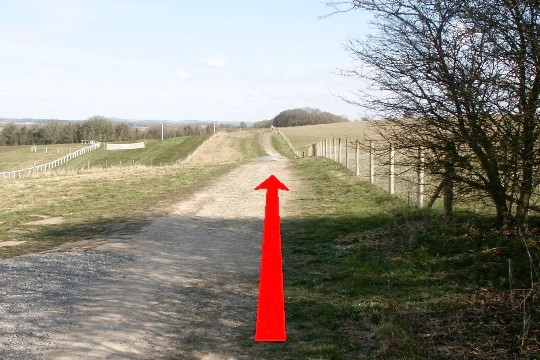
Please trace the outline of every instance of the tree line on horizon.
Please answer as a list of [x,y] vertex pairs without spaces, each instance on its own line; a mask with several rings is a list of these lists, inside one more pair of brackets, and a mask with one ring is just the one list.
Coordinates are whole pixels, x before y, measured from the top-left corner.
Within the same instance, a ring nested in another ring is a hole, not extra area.
[[345,117],[322,111],[318,109],[308,108],[297,108],[283,111],[272,119],[259,121],[254,123],[252,127],[259,128],[268,128],[272,126],[279,127],[287,127],[308,125],[325,124],[344,122],[350,121]]
[[[28,126],[11,123],[6,125],[0,134],[0,145],[40,145],[66,143],[78,143],[82,140],[94,140],[102,142],[115,141],[126,141],[150,139],[161,139],[161,125],[157,125],[146,128],[137,127],[124,122],[116,123],[102,116],[94,116],[83,122],[68,122],[52,121],[43,125],[39,124]],[[199,125],[187,125],[185,126],[166,126],[164,129],[164,136],[168,138],[209,133],[211,130],[209,126]]]

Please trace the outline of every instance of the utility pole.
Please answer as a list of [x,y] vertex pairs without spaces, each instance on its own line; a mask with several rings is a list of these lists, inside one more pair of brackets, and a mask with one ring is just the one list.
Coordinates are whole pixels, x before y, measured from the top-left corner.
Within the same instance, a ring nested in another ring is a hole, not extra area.
[[213,132],[215,135],[216,131],[216,123],[214,120],[213,127]]
[[164,125],[162,122],[161,133],[161,139],[163,142],[164,138]]

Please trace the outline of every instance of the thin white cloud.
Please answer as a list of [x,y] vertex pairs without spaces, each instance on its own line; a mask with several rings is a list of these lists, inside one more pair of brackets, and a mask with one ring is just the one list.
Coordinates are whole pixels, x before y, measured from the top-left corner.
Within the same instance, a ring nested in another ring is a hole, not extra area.
[[212,55],[214,56],[209,56],[203,59],[202,61],[206,66],[216,68],[223,68],[227,66],[228,64],[228,59],[223,56],[217,55]]
[[181,79],[186,79],[190,78],[191,74],[187,72],[182,70],[178,70],[176,73],[176,76]]

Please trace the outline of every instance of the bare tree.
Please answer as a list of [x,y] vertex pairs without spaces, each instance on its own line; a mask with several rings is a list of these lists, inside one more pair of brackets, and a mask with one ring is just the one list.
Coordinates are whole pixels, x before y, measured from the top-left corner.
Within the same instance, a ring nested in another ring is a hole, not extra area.
[[506,227],[512,219],[522,228],[526,227],[528,210],[537,209],[532,202],[534,190],[539,184],[540,162],[539,141],[540,49],[539,2],[535,0],[474,0],[465,2],[454,0],[357,0],[329,3],[339,12],[363,9],[375,14],[377,32],[364,40],[351,39],[347,47],[353,57],[362,63],[362,68],[346,71],[346,75],[357,76],[371,83],[371,91],[360,93],[358,99],[347,100],[361,106],[377,110],[390,121],[377,123],[383,135],[403,149],[413,152],[422,147],[427,150],[427,164],[431,173],[442,180],[447,206],[451,207],[453,184],[464,190],[487,195],[495,207],[499,224]]

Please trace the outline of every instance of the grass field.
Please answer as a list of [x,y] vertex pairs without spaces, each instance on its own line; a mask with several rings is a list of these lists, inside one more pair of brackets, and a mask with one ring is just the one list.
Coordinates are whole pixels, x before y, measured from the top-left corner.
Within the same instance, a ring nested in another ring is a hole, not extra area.
[[[110,232],[131,233],[144,225],[147,214],[155,214],[192,193],[214,178],[232,169],[237,163],[221,164],[167,166],[157,167],[133,166],[103,170],[97,167],[87,172],[51,172],[50,176],[1,181],[3,195],[0,213],[0,258],[6,258],[27,253],[49,249],[65,242],[97,237]],[[165,163],[172,159],[184,158],[202,138],[179,138],[164,142],[151,142],[147,148],[148,154],[145,161],[155,161],[160,158]],[[253,132],[240,148],[247,159],[254,154],[262,151],[258,146],[259,133]],[[32,224],[34,221],[47,220],[60,220],[61,224],[43,225]],[[25,243],[15,246],[2,246],[2,242],[25,241]],[[90,153],[96,160],[103,161],[103,157]]]
[[[197,135],[172,138],[163,141],[151,139],[144,140],[146,147],[142,149],[107,151],[104,142],[101,148],[76,158],[59,168],[71,170],[89,167],[103,167],[134,165],[156,166],[173,164],[183,159],[206,139],[208,135]],[[61,144],[57,145],[46,145],[36,146],[38,152],[30,152],[30,146],[0,146],[0,171],[8,171],[26,168],[49,162],[64,156],[80,148],[88,146],[87,144]]]
[[[283,252],[288,339],[284,344],[261,344],[245,343],[254,358],[278,359],[470,359],[538,358],[540,354],[539,311],[537,303],[530,308],[526,347],[520,348],[523,325],[523,317],[520,300],[530,280],[530,268],[523,242],[515,237],[507,237],[490,228],[490,219],[468,213],[459,213],[454,223],[448,223],[436,212],[415,210],[397,197],[389,196],[379,188],[359,180],[334,162],[319,158],[294,159],[293,168],[305,185],[293,207],[294,217],[282,219]],[[509,292],[508,259],[512,260],[512,284],[513,292]],[[249,338],[250,329],[246,329],[245,337]]]
[[187,136],[165,139],[164,141],[152,139],[144,140],[146,147],[142,149],[107,151],[104,143],[101,148],[74,159],[61,168],[72,169],[77,169],[87,167],[103,167],[134,165],[157,166],[175,164],[178,160],[182,160],[191,152],[199,146],[209,136],[205,135],[197,135],[193,136]]
[[23,146],[0,146],[0,172],[15,170],[32,167],[35,163],[37,165],[49,162],[64,156],[78,149],[88,146],[90,146],[86,144],[78,143],[74,144],[40,145],[36,146],[36,152],[31,152],[31,146],[27,145]]
[[312,125],[293,127],[284,127],[280,129],[287,137],[296,149],[302,151],[306,151],[309,146],[313,143],[326,138],[342,138],[357,139],[362,142],[363,142],[367,139],[375,137],[375,133],[368,123],[360,121],[361,122],[351,122],[328,124]]

